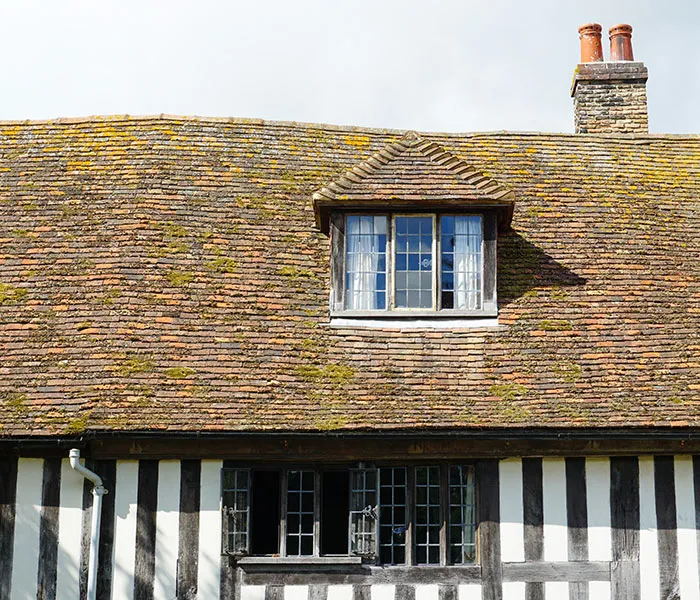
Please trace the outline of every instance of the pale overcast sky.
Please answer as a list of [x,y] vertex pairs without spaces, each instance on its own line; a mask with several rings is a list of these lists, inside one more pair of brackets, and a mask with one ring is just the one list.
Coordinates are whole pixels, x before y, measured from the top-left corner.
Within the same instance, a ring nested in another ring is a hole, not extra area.
[[148,0],[0,0],[0,80],[4,88],[0,101],[0,119],[34,119],[101,114],[171,114],[246,117],[439,131],[573,131],[573,114],[569,91],[573,70],[579,58],[578,24],[600,22],[604,29],[604,49],[608,56],[607,28],[619,23],[632,24],[635,58],[647,64],[650,128],[653,133],[700,133],[700,0],[356,0],[341,2],[329,0],[173,0],[160,2]]

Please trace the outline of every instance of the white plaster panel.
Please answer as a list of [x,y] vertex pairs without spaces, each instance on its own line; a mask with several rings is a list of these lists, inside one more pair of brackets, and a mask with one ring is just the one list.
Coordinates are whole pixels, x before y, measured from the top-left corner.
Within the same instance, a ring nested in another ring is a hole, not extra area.
[[503,582],[503,600],[525,600],[526,590],[526,586],[525,582]]
[[593,600],[611,600],[611,586],[610,582],[604,581],[593,581],[589,583],[589,597]]
[[309,589],[307,585],[286,585],[284,588],[284,600],[308,600]]
[[11,600],[36,600],[37,591],[40,515],[42,497],[43,465],[44,461],[40,459],[19,458],[18,465],[16,492],[16,504],[11,592]]
[[641,583],[641,600],[658,600],[660,591],[659,566],[654,477],[654,457],[641,457],[639,461],[640,524],[640,561]]
[[221,494],[221,479],[222,460],[201,460],[201,476],[198,571],[198,596],[202,598],[218,598],[220,589],[221,545],[222,541],[221,537],[222,525],[220,504]]
[[693,464],[691,456],[676,456],[674,460],[677,524],[679,582],[681,598],[700,598],[700,582],[698,576],[698,558],[697,537],[695,519],[695,498],[693,478]]
[[346,585],[329,585],[328,587],[327,600],[353,600],[354,595],[353,586],[351,585]]
[[129,600],[133,599],[137,511],[138,479],[138,461],[116,461],[116,483],[115,490],[108,490],[115,495],[114,541],[112,559],[112,597],[122,600]]
[[[59,513],[56,600],[73,600],[79,597],[79,577],[81,553],[82,525],[82,505],[84,478],[71,468],[69,458],[61,461],[61,481]],[[84,460],[79,461],[84,465]]]
[[612,561],[611,507],[610,502],[610,462],[608,458],[586,458],[586,495],[588,519],[588,543],[589,561]]
[[565,461],[561,458],[546,458],[542,460],[543,484],[543,511],[544,561],[568,561],[568,533],[566,495],[566,480]]
[[395,596],[395,585],[391,584],[377,584],[375,585],[371,585],[371,600],[394,600]]
[[241,585],[241,600],[265,600],[265,585]]
[[481,600],[482,596],[481,584],[471,583],[473,584],[460,584],[458,587],[458,600]]
[[154,598],[170,599],[176,597],[176,582],[179,536],[180,460],[161,460],[158,467],[158,484],[156,525],[155,558]]
[[522,461],[517,459],[500,460],[499,468],[500,524],[502,562],[521,562],[525,560],[524,553],[524,530]]
[[415,600],[439,600],[439,588],[437,584],[421,585],[423,584],[415,586]]
[[545,596],[545,600],[565,600],[569,598],[569,586],[568,582],[545,582],[544,586]]

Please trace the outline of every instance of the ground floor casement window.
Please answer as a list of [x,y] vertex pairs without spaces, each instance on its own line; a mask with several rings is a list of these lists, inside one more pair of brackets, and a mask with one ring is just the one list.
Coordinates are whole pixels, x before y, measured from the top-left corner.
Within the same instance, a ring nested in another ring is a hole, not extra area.
[[223,550],[232,555],[280,556],[284,557],[361,556],[385,565],[441,565],[474,563],[476,559],[476,493],[473,467],[469,465],[440,465],[365,467],[346,469],[280,468],[227,468],[222,471]]

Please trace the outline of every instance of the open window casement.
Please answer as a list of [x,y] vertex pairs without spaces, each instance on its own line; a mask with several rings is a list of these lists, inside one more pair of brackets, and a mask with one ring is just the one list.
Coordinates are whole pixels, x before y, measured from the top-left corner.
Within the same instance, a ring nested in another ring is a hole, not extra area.
[[350,554],[367,557],[375,557],[378,553],[378,537],[379,509],[378,505],[379,495],[379,477],[378,470],[374,468],[359,468],[350,470],[350,491],[351,495],[350,502],[349,525],[349,550]]
[[249,469],[222,469],[221,476],[222,482],[222,546],[224,553],[236,555],[246,555],[250,553],[250,493],[251,475]]

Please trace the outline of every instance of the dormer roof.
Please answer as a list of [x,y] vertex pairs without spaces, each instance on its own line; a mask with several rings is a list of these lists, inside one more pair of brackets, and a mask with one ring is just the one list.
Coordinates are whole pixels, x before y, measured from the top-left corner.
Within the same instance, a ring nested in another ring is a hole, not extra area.
[[328,233],[330,211],[334,210],[412,210],[444,208],[464,210],[496,209],[499,216],[499,229],[503,231],[509,229],[513,212],[515,195],[513,191],[484,174],[482,170],[453,155],[438,144],[422,137],[414,132],[408,132],[401,138],[389,143],[366,160],[356,165],[337,179],[318,191],[313,195],[316,224],[324,233]]

